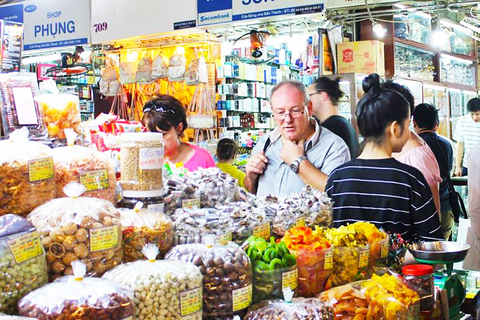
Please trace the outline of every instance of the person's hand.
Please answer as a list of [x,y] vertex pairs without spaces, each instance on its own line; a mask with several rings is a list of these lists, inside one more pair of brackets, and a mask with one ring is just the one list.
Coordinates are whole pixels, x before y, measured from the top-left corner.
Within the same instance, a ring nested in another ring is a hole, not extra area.
[[462,167],[456,167],[454,174],[454,176],[459,177],[463,176],[462,175]]
[[249,158],[249,159],[246,165],[246,175],[252,178],[256,178],[259,175],[263,174],[263,173],[266,168],[268,163],[268,159],[265,155],[263,151],[261,152],[256,154]]
[[280,158],[288,165],[291,165],[293,161],[294,161],[304,154],[304,141],[303,139],[296,143],[292,141],[285,139],[283,139],[283,146],[280,154]]

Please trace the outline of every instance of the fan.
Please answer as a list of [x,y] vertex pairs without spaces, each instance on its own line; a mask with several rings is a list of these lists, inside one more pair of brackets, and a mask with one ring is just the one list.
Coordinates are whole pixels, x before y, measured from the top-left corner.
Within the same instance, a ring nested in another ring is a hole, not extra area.
[[85,51],[82,46],[77,46],[73,54],[69,53],[62,53],[62,61],[61,66],[58,66],[50,68],[45,72],[48,77],[65,77],[76,76],[84,74],[88,72],[90,68],[90,66],[86,64],[82,63],[76,63],[81,60],[80,54]]
[[480,16],[480,5],[478,4],[473,6],[472,6],[470,10],[470,15],[475,18],[479,18]]
[[266,31],[262,31],[252,30],[249,32],[244,34],[238,38],[234,41],[233,45],[238,41],[248,35],[249,36],[252,50],[252,56],[256,59],[260,58],[263,54],[262,49],[264,45],[264,43],[270,34],[270,33]]

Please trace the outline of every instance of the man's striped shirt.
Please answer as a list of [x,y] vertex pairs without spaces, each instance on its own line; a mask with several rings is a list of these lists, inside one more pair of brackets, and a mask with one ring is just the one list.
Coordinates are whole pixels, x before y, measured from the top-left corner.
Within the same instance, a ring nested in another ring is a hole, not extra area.
[[333,201],[333,215],[335,227],[359,221],[368,221],[391,233],[398,233],[406,240],[422,240],[429,241],[440,240],[442,237],[439,218],[429,186],[420,171],[410,166],[403,164],[392,158],[373,160],[358,159],[345,163],[332,172],[327,182],[326,191]]
[[458,142],[464,142],[464,153],[462,165],[463,167],[468,168],[468,162],[467,164],[468,154],[470,151],[476,144],[480,143],[480,122],[475,122],[470,115],[466,115],[461,117],[457,124],[454,134],[453,139]]

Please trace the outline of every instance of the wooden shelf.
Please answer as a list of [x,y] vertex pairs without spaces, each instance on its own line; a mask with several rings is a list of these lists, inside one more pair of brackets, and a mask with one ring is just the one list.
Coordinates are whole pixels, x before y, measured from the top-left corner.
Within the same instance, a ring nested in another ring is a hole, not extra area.
[[430,46],[426,44],[404,39],[396,38],[393,40],[397,43],[400,43],[410,47],[418,48],[419,49],[429,51],[433,53],[439,52]]

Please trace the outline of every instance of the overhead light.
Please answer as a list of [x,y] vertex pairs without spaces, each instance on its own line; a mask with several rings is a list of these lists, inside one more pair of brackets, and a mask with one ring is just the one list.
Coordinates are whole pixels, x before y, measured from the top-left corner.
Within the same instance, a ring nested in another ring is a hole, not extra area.
[[262,56],[263,52],[261,50],[263,47],[264,43],[267,38],[269,34],[268,32],[259,32],[255,30],[251,30],[253,31],[250,31],[250,39],[252,51],[252,55],[254,58],[258,58]]
[[379,23],[372,20],[372,29],[375,34],[380,38],[383,38],[386,34],[387,30],[380,24]]
[[446,49],[447,44],[448,36],[445,29],[441,28],[437,28],[432,34],[432,39],[431,37],[432,45],[435,47],[439,49]]
[[50,62],[59,60],[62,58],[61,54],[57,53],[56,54],[44,55],[35,56],[29,57],[22,59],[22,63],[23,65],[39,63],[44,62]]

